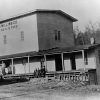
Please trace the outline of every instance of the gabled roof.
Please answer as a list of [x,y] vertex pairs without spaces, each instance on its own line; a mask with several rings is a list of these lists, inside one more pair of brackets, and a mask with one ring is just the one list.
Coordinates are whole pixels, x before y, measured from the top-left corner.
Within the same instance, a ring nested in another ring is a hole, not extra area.
[[77,21],[77,19],[71,16],[64,12],[60,10],[51,10],[41,9],[37,9],[33,11],[31,11],[24,13],[14,16],[11,17],[7,19],[1,20],[0,23],[2,23],[12,20],[16,19],[27,16],[34,14],[43,12],[44,13],[48,13],[46,12],[50,13],[48,12],[55,13],[56,13],[64,16],[73,22]]
[[42,9],[37,9],[36,12],[48,12],[57,13],[64,16],[69,19],[73,22],[78,21],[77,19],[64,12],[61,10],[54,10]]

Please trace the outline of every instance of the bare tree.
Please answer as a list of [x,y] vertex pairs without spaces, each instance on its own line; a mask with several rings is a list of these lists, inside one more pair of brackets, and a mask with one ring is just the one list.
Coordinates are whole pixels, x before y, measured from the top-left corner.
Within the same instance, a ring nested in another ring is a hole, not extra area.
[[[79,26],[75,27],[74,34],[76,34],[75,41],[76,45],[86,45],[91,44],[90,39],[92,38],[90,37],[95,38],[97,31],[97,26],[90,21],[86,26],[84,32],[80,31],[79,27],[77,27]],[[99,23],[99,25],[100,25],[100,24]],[[100,31],[99,30],[99,32],[100,32]]]
[[75,44],[78,45],[84,45],[83,33],[81,32],[78,26],[76,26],[74,30],[75,40]]

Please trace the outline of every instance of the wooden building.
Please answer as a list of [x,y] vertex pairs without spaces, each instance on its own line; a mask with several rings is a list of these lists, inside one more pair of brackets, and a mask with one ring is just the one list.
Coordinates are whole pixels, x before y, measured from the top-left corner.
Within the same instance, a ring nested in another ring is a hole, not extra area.
[[41,50],[45,50],[54,48],[59,47],[67,47],[74,46],[73,26],[73,22],[77,21],[76,19],[65,13],[59,10],[35,10],[37,11],[30,12],[13,17],[2,21],[0,21],[0,54],[1,56],[14,54],[19,53],[34,51],[37,52]]
[[[38,51],[46,50],[59,47],[70,47],[76,45],[74,44],[73,27],[73,22],[77,21],[76,19],[60,10],[36,10],[31,12],[30,12],[19,15],[0,21],[0,52],[1,64],[3,64],[4,63],[6,67],[10,66],[10,65],[15,67],[15,72],[13,72],[14,69],[12,68],[12,74],[14,73],[18,74],[21,73],[25,73],[34,72],[34,69],[42,67],[41,66],[41,60],[44,56],[43,54],[42,57],[37,55],[35,57],[35,53],[40,52]],[[58,57],[59,59],[59,56]]]
[[75,70],[75,77],[77,72],[78,71],[82,71],[81,73],[85,72],[86,74],[85,78],[86,80],[88,76],[87,74],[87,70],[91,69],[95,70],[96,74],[93,76],[96,80],[95,75],[97,75],[97,83],[100,84],[100,79],[99,70],[100,70],[99,66],[100,66],[99,62],[100,56],[99,51],[100,45],[98,44],[94,44],[82,46],[75,46],[74,36],[73,31],[73,22],[77,21],[78,20],[60,10],[37,10],[35,11],[34,11],[19,15],[2,21],[0,21],[0,61],[1,67],[5,67],[6,75],[9,71],[8,70],[9,66],[11,66],[11,73],[12,75],[16,74],[20,74],[33,73],[35,69],[40,69],[43,65],[49,73],[51,72],[64,73],[65,76]]

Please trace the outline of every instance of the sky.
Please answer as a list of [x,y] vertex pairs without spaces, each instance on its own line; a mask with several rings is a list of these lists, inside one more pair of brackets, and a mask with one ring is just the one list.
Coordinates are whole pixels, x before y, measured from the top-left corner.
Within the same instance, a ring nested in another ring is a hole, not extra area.
[[92,22],[95,26],[95,23],[100,23],[100,0],[0,0],[0,20],[2,20],[21,13],[37,9],[59,9],[74,17],[79,20],[76,23],[75,21],[74,27],[78,26],[80,30],[84,30],[85,26],[90,22]]

